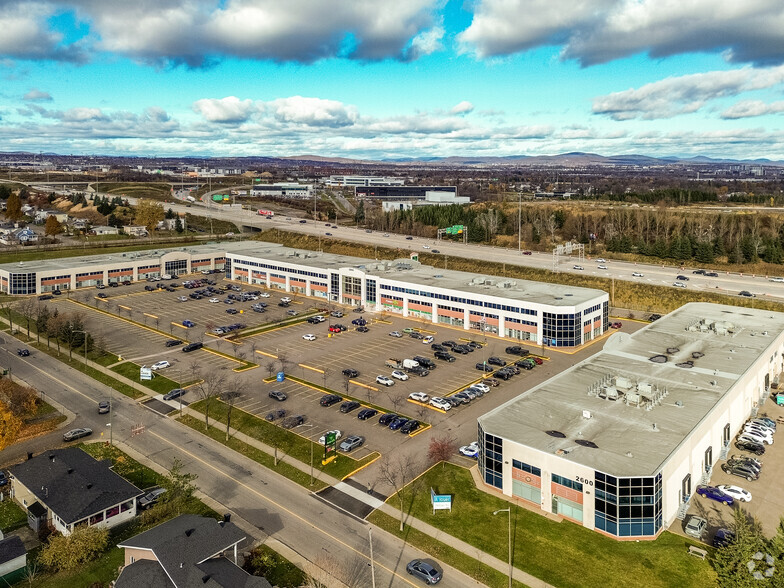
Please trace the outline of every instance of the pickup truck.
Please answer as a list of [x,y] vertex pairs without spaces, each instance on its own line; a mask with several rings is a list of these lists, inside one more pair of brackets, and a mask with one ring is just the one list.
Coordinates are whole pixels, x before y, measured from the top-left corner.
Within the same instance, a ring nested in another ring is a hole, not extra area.
[[393,358],[389,358],[391,359],[386,360],[385,365],[388,367],[395,369],[402,368],[403,364],[402,360],[397,359]]

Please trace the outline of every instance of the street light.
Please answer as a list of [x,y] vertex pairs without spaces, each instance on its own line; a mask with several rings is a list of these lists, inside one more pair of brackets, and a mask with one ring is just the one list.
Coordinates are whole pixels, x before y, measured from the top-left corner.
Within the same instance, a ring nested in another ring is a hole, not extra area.
[[508,582],[509,588],[513,587],[512,586],[512,574],[513,570],[512,565],[512,553],[511,530],[511,508],[504,509],[500,509],[493,512],[493,515],[504,512],[508,513],[508,551],[509,573],[509,577]]
[[372,532],[372,528],[369,524],[368,529],[370,552],[371,578],[372,576],[372,588],[376,588],[375,578],[374,563],[373,552],[372,535],[371,530]]

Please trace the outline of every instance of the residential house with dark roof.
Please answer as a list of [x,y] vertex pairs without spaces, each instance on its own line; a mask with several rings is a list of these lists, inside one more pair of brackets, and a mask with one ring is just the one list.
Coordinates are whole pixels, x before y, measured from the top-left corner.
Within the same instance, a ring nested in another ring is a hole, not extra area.
[[27,565],[26,556],[26,550],[20,536],[13,535],[0,540],[0,578],[17,571]]
[[12,497],[27,511],[29,525],[38,532],[44,524],[64,535],[68,535],[81,525],[114,527],[136,516],[136,499],[144,493],[113,471],[109,460],[99,461],[77,447],[49,450],[35,457],[29,454],[28,460],[10,468]]
[[250,575],[237,565],[238,545],[247,539],[247,535],[225,516],[223,521],[191,514],[184,514],[133,537],[118,545],[125,550],[125,565],[115,583],[115,588],[133,588],[144,587],[169,588],[272,588],[266,579]]

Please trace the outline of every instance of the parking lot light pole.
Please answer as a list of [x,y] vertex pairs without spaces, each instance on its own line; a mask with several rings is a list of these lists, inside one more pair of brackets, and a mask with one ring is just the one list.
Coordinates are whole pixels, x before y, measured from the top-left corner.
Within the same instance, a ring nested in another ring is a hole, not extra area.
[[375,579],[374,562],[373,550],[372,537],[372,527],[370,524],[368,527],[370,554],[371,575],[372,581],[372,588],[376,587]]
[[508,584],[509,588],[512,588],[512,574],[513,570],[512,565],[512,552],[511,529],[511,508],[507,508],[505,509],[500,509],[493,512],[493,515],[497,515],[499,513],[504,512],[508,513],[508,550],[509,572]]

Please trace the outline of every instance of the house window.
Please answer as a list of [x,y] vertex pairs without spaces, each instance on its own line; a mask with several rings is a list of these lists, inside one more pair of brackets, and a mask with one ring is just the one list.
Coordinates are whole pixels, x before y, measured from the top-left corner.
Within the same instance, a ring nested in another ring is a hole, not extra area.
[[89,518],[89,525],[94,525],[103,521],[104,519],[104,514],[102,511],[101,513],[94,515]]
[[130,563],[132,564],[136,562],[134,561],[136,561],[134,556],[131,556],[130,559]]
[[119,514],[120,510],[120,506],[116,506],[106,511],[106,519],[108,519],[115,516]]
[[120,512],[125,512],[131,510],[133,505],[133,501],[129,501],[120,505]]

